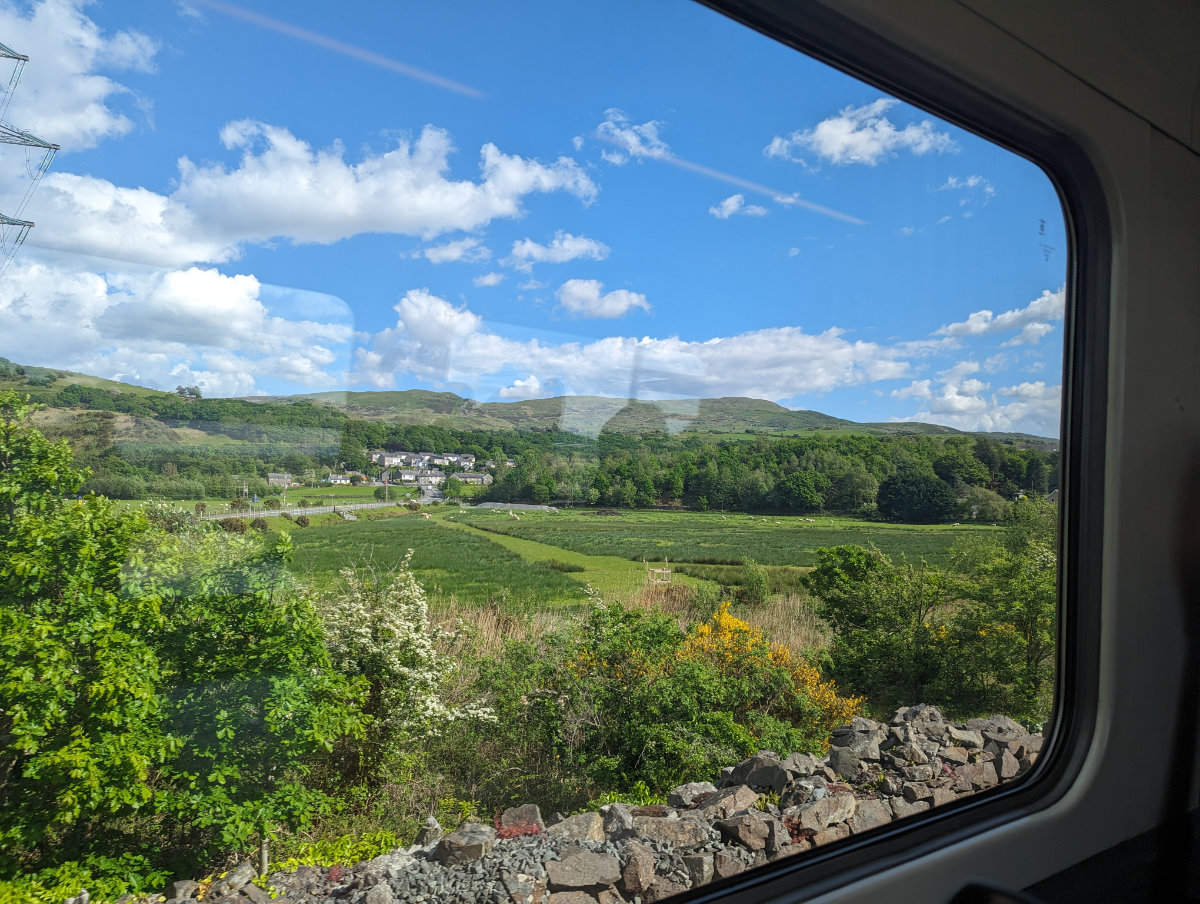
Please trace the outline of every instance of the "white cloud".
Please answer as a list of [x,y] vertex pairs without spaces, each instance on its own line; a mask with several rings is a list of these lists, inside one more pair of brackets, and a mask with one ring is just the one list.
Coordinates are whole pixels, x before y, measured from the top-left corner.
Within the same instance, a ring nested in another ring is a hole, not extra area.
[[603,293],[603,285],[599,280],[581,279],[570,279],[557,290],[556,295],[565,310],[574,316],[610,319],[623,316],[635,307],[648,311],[650,307],[644,295],[623,289],[614,290],[607,293]]
[[518,379],[527,387],[535,377],[544,390],[555,379],[572,393],[626,397],[632,377],[642,381],[635,389],[646,398],[699,397],[735,395],[778,400],[883,380],[902,379],[909,375],[909,365],[898,350],[875,343],[847,340],[836,328],[814,336],[794,327],[768,329],[699,341],[665,338],[612,337],[595,340],[564,337],[558,342],[543,338],[519,341],[496,334],[471,312],[454,307],[448,302],[423,293],[420,308],[399,306],[400,319],[395,327],[378,333],[357,353],[358,379],[381,388],[409,384],[413,378],[469,394],[490,382],[495,375],[506,375],[507,390],[515,393]]
[[603,243],[595,240],[558,231],[548,245],[542,245],[529,238],[513,242],[511,255],[502,262],[510,265],[523,272],[530,272],[534,263],[563,263],[578,259],[605,260],[610,252],[610,248]]
[[415,141],[402,140],[390,151],[349,164],[339,144],[317,152],[285,129],[243,119],[225,126],[220,139],[229,148],[244,151],[235,169],[216,164],[201,167],[182,157],[178,188],[167,197],[145,189],[123,188],[101,179],[56,173],[44,180],[39,202],[38,226],[29,240],[45,247],[164,266],[184,266],[193,262],[217,262],[235,259],[239,244],[283,238],[294,243],[331,243],[363,233],[393,233],[431,238],[446,232],[479,229],[495,219],[521,216],[525,197],[533,193],[565,191],[589,203],[598,189],[573,159],[561,158],[551,165],[502,153],[494,144],[485,144],[480,153],[480,181],[456,181],[446,176],[453,147],[447,132],[428,125]]
[[986,198],[992,198],[995,194],[995,189],[989,180],[977,175],[972,175],[961,179],[951,175],[943,185],[939,186],[938,191],[947,191],[952,190],[961,191],[978,192]]
[[64,151],[88,149],[108,138],[123,136],[135,127],[130,118],[113,105],[122,97],[138,101],[129,89],[108,77],[97,74],[97,69],[152,71],[157,44],[145,35],[135,31],[104,32],[82,12],[89,0],[40,0],[27,13],[9,2],[0,7],[0,34],[7,45],[30,57],[5,118],[48,142],[62,145]]
[[746,205],[744,195],[739,193],[726,198],[718,204],[710,207],[707,211],[715,217],[723,220],[737,214],[757,217],[767,215],[767,209],[757,205]]
[[881,98],[873,102],[859,107],[847,106],[836,115],[821,122],[811,129],[793,132],[787,139],[775,136],[763,151],[766,156],[802,161],[801,152],[807,152],[836,165],[862,164],[872,166],[902,150],[918,155],[952,152],[958,149],[949,133],[938,131],[931,121],[925,120],[898,128],[883,114],[900,103],[895,99]]
[[331,298],[322,320],[309,319],[298,302],[288,309],[287,290],[263,287],[253,275],[225,276],[212,269],[88,272],[76,263],[42,260],[35,252],[15,259],[0,286],[0,332],[13,359],[170,389],[180,383],[199,386],[208,395],[251,394],[259,391],[262,380],[278,380],[324,390],[344,382],[343,368],[353,333],[348,308]]
[[901,399],[906,398],[923,399],[927,399],[931,398],[931,381],[927,379],[910,382],[909,386],[894,390],[890,393],[891,397]]
[[498,272],[489,272],[489,273],[473,278],[473,285],[477,287],[493,287],[497,285],[505,279],[505,274]]
[[965,321],[948,324],[936,330],[934,334],[953,338],[972,337],[995,333],[1016,332],[1016,336],[1003,343],[1003,347],[1025,344],[1034,344],[1053,330],[1053,322],[1063,320],[1066,289],[1061,288],[1054,292],[1047,290],[1023,308],[1015,309],[996,315],[992,311],[985,309],[971,313]]
[[948,215],[942,217],[937,220],[937,224],[940,225],[944,224],[950,221],[952,217]]
[[464,238],[444,245],[426,248],[422,250],[421,254],[432,263],[437,264],[452,262],[461,262],[470,263],[486,261],[492,256],[490,250],[481,245],[481,240],[474,238]]
[[797,247],[792,247],[788,249],[787,255],[791,258],[800,254],[800,249]]
[[515,380],[512,385],[503,387],[497,391],[497,396],[502,399],[509,400],[526,400],[544,397],[545,391],[537,376],[531,374],[528,378]]
[[519,289],[526,291],[536,291],[547,287],[548,284],[532,278],[520,284]]
[[899,234],[906,237],[910,237],[922,231],[923,229],[906,226],[898,230]]
[[672,156],[669,147],[659,136],[660,122],[652,120],[641,124],[634,124],[624,112],[614,107],[605,111],[605,120],[596,127],[596,136],[614,146],[617,150],[601,152],[603,159],[616,165],[622,165],[630,159],[652,158],[663,159]]
[[1021,383],[991,391],[990,384],[970,376],[980,370],[980,365],[973,361],[963,361],[940,373],[935,389],[931,380],[914,381],[909,386],[891,393],[893,398],[913,398],[921,403],[923,408],[904,420],[934,423],[969,430],[1026,432],[1044,436],[1058,436],[1059,428],[1061,386],[1048,386],[1042,381]]

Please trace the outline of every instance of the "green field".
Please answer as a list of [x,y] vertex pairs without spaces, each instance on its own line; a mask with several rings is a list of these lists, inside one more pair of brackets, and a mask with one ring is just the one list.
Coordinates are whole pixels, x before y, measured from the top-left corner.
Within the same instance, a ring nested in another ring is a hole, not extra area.
[[739,565],[748,558],[770,566],[814,566],[818,547],[846,544],[875,545],[892,558],[923,559],[943,567],[950,563],[950,547],[967,536],[996,530],[986,525],[900,525],[843,518],[819,517],[812,523],[797,517],[767,517],[733,514],[678,512],[622,512],[612,516],[589,511],[549,513],[522,512],[519,521],[503,512],[475,511],[457,516],[460,521],[486,531],[532,541],[586,555],[599,555],[628,559],[718,565]]
[[598,514],[592,512],[520,513],[520,521],[505,512],[441,507],[428,518],[392,509],[379,511],[380,520],[347,522],[325,515],[308,530],[277,525],[292,532],[298,574],[322,585],[333,580],[340,568],[369,562],[387,568],[399,562],[410,548],[414,550],[413,567],[434,604],[453,599],[468,606],[496,603],[511,611],[580,603],[587,584],[609,599],[627,599],[641,588],[648,574],[643,559],[653,563],[669,559],[675,582],[733,585],[741,582],[741,562],[750,557],[768,566],[773,593],[799,592],[801,576],[814,564],[818,546],[873,543],[893,558],[924,559],[939,565],[949,564],[951,547],[966,537],[996,530],[988,526],[911,526],[824,517],[814,524],[801,518],[768,518],[691,512]]
[[462,603],[496,603],[509,612],[537,608],[553,602],[579,603],[585,599],[584,584],[538,561],[531,561],[474,531],[460,530],[414,514],[381,520],[334,523],[291,532],[295,550],[295,571],[321,585],[332,581],[343,567],[371,565],[384,569],[398,565],[410,548],[414,551],[412,566],[434,605],[453,598]]

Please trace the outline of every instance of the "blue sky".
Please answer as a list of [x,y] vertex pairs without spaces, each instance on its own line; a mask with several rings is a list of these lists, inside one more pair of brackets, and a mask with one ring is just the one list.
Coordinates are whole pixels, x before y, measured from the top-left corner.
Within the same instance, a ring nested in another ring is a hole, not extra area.
[[[0,4],[0,40],[31,57],[4,118],[64,148],[21,215],[38,224],[0,279],[0,356],[168,389],[195,383],[208,395],[274,394],[337,389],[446,389],[484,401],[584,394],[670,400],[728,395],[759,397],[857,420],[923,420],[969,429],[1058,433],[1066,240],[1061,209],[1049,180],[1031,163],[702,9],[683,2],[372,4],[289,3],[42,0]],[[5,149],[0,210],[11,215],[26,187],[24,150]]]

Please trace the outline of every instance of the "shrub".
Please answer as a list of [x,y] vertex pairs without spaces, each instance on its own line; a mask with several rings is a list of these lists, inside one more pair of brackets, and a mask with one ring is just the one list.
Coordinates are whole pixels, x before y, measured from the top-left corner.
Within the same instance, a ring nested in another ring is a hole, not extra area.
[[296,526],[302,528],[306,528],[310,526],[311,522],[307,515],[301,515],[295,518],[295,522]]
[[257,531],[267,531],[269,527],[267,520],[262,517],[255,517],[250,523],[250,528]]
[[750,558],[743,563],[742,574],[742,582],[738,594],[745,605],[760,605],[766,602],[769,596],[769,576],[766,568]]
[[140,478],[123,476],[90,477],[84,484],[81,490],[85,493],[89,492],[112,499],[128,500],[145,498],[147,493],[145,484]]
[[217,522],[225,532],[243,534],[248,531],[249,525],[245,519],[236,517],[226,517]]

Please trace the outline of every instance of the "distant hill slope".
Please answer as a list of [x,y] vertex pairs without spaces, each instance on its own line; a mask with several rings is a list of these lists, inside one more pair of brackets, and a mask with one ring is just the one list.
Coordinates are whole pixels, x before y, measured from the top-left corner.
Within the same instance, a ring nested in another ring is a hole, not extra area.
[[[630,434],[653,432],[691,433],[720,438],[740,438],[749,435],[791,435],[823,431],[843,433],[924,435],[964,433],[951,427],[912,422],[860,423],[809,410],[792,410],[767,400],[733,397],[655,401],[629,400],[592,396],[571,396],[508,402],[476,402],[453,393],[414,389],[398,391],[326,392],[281,396],[258,396],[229,401],[264,406],[288,406],[305,402],[337,410],[352,418],[485,431],[558,431],[594,435],[601,429]],[[14,364],[0,357],[0,389],[11,388],[30,395],[33,400],[56,408],[56,393],[73,383],[114,394],[171,399],[175,394],[69,371]],[[1023,433],[988,433],[994,439],[1038,446],[1057,446],[1057,440]],[[143,433],[148,426],[142,422],[138,430]],[[168,428],[178,433],[179,425]]]

